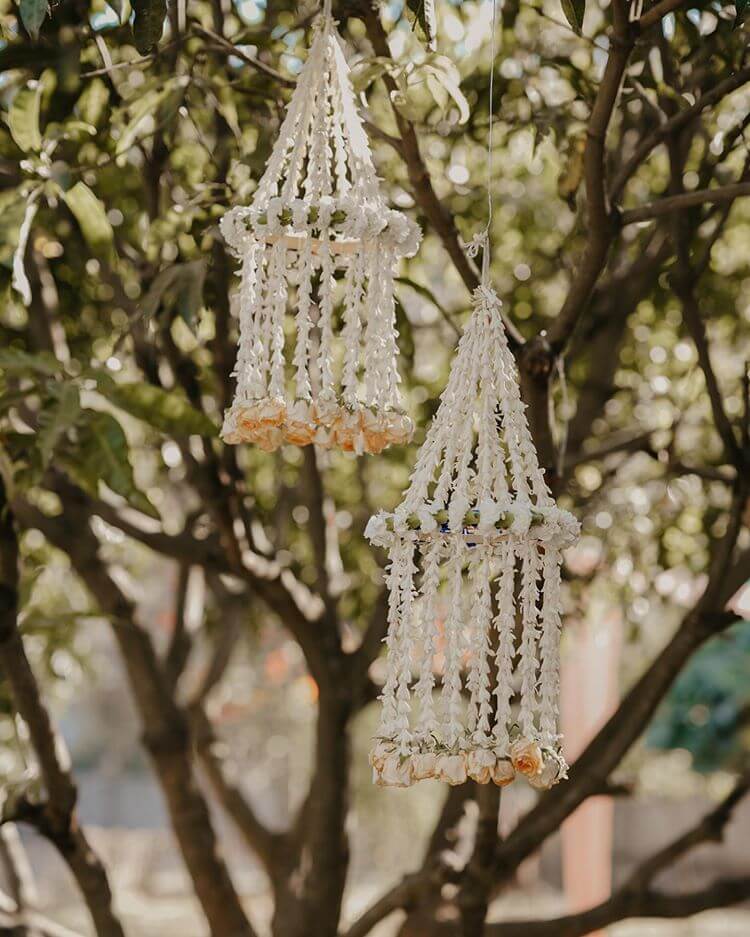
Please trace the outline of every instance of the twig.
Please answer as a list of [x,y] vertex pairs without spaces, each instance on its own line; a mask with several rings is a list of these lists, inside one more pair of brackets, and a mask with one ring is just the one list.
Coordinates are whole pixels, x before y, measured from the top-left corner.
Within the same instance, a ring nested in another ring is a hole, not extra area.
[[660,22],[664,17],[686,5],[684,0],[662,0],[642,15],[635,25],[635,26],[641,33]]
[[642,139],[631,156],[614,176],[610,190],[610,198],[613,203],[618,202],[629,179],[654,148],[671,134],[684,128],[705,109],[718,102],[731,93],[750,81],[750,66],[739,70],[733,75],[719,82],[703,94],[695,103],[681,110]]
[[740,182],[714,188],[697,190],[663,198],[640,207],[622,212],[620,216],[620,222],[623,226],[649,220],[691,207],[712,203],[732,202],[737,198],[750,195],[750,182]]
[[256,70],[286,87],[294,87],[296,83],[293,79],[288,78],[258,59],[249,55],[237,46],[218,34],[193,22],[192,31],[209,39],[228,53],[238,58]]

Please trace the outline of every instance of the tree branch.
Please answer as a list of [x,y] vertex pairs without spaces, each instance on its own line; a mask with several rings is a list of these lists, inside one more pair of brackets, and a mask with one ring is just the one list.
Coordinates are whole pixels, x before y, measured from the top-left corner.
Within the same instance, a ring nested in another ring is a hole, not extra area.
[[[129,680],[132,694],[144,725],[143,739],[161,784],[176,837],[213,937],[255,937],[255,933],[246,917],[221,855],[206,803],[195,781],[190,756],[190,742],[186,718],[178,707],[163,675],[149,636],[136,622],[134,606],[111,577],[99,556],[99,543],[90,528],[90,516],[85,500],[68,495],[63,518],[50,518],[22,501],[14,502],[14,508],[26,526],[38,528],[51,543],[68,554],[75,569],[111,622]],[[70,538],[70,529],[76,529],[76,538]]]
[[[467,289],[471,292],[479,285],[479,277],[476,268],[470,261],[461,245],[454,218],[437,197],[430,175],[422,157],[416,133],[410,121],[402,115],[396,106],[392,104],[392,109],[401,140],[398,151],[406,166],[410,185],[416,202],[442,243]],[[369,2],[362,4],[362,15],[366,24],[367,32],[377,56],[390,59],[391,55],[386,34],[381,22],[379,13]],[[504,318],[504,322],[511,348],[516,352],[523,344],[523,337],[511,322]],[[390,95],[398,89],[391,76],[386,73],[382,78]]]
[[654,148],[672,134],[683,129],[705,109],[717,103],[750,80],[750,66],[738,70],[734,75],[719,82],[699,97],[695,103],[679,111],[641,140],[631,156],[614,176],[610,191],[610,198],[613,204],[618,202],[629,179]]
[[606,192],[605,169],[606,135],[619,93],[623,76],[635,42],[626,25],[616,27],[611,48],[589,121],[584,159],[584,175],[587,204],[587,240],[583,255],[562,307],[549,331],[549,344],[557,353],[565,347],[588,301],[606,262],[609,249],[616,232],[615,218],[610,211]]
[[653,885],[659,874],[672,865],[694,848],[708,842],[720,842],[734,810],[750,788],[750,774],[740,779],[727,797],[694,827],[655,853],[639,866],[622,887],[601,904],[585,911],[546,921],[512,921],[487,926],[486,937],[583,937],[591,932],[627,918],[640,917],[687,917],[706,909],[741,902],[750,897],[750,877],[720,880],[702,890],[690,893],[670,894],[654,890]]
[[43,804],[34,805],[32,810],[18,813],[16,820],[28,822],[34,817],[36,828],[53,843],[69,866],[88,908],[98,937],[124,937],[124,931],[113,910],[112,894],[104,867],[91,846],[76,817],[77,790],[70,772],[63,761],[63,745],[54,730],[28,659],[18,627],[18,575],[19,555],[13,515],[6,499],[4,483],[0,479],[0,665],[10,688],[14,706],[28,728],[29,737],[37,758],[47,797]]
[[737,198],[750,195],[750,182],[739,182],[719,187],[697,190],[663,198],[648,204],[623,212],[620,216],[620,222],[623,226],[661,217],[690,207],[727,202],[732,202]]
[[605,783],[612,771],[646,726],[667,690],[692,654],[710,637],[722,631],[738,620],[738,616],[725,610],[724,583],[742,523],[741,517],[750,489],[750,477],[738,476],[735,483],[727,530],[713,549],[706,589],[694,608],[686,615],[674,636],[624,698],[617,709],[572,766],[569,780],[546,793],[499,848],[496,869],[499,880],[504,881],[512,875],[520,862],[531,854],[586,799]]

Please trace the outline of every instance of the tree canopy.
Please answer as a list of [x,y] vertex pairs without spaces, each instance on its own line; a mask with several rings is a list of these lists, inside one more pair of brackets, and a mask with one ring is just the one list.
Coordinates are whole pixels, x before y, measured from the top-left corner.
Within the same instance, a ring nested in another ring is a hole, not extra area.
[[[655,888],[655,876],[689,849],[720,834],[748,785],[747,773],[691,838],[669,844],[599,907],[552,922],[484,924],[490,898],[582,802],[608,789],[678,676],[707,641],[704,666],[742,616],[731,600],[750,577],[750,384],[750,201],[750,77],[744,4],[700,6],[661,0],[634,16],[625,1],[503,4],[491,102],[489,3],[334,3],[386,194],[424,228],[424,245],[398,277],[399,346],[405,399],[418,428],[413,444],[369,458],[286,447],[271,455],[218,440],[221,413],[231,400],[237,325],[231,301],[237,270],[219,235],[218,218],[253,195],[304,56],[313,10],[286,3],[139,0],[134,4],[7,2],[0,4],[0,104],[0,478],[0,655],[7,785],[2,822],[28,822],[57,846],[73,873],[99,936],[123,934],[105,870],[77,821],[75,780],[58,751],[48,710],[65,687],[86,680],[86,635],[104,618],[111,628],[142,727],[142,744],[165,798],[175,836],[209,932],[216,937],[256,934],[227,868],[208,804],[216,800],[265,870],[274,896],[273,931],[277,937],[302,937],[313,919],[320,937],[362,937],[395,910],[407,911],[403,933],[501,937],[581,934],[631,915],[678,916],[749,897],[750,881],[729,879],[678,896]],[[421,863],[353,922],[341,914],[350,874],[349,833],[356,730],[379,693],[379,653],[387,624],[381,557],[362,537],[371,512],[395,506],[432,415],[479,276],[464,246],[485,225],[488,109],[494,114],[492,280],[501,298],[535,441],[553,493],[583,522],[584,538],[567,565],[567,621],[583,618],[595,599],[620,608],[629,641],[622,704],[572,768],[570,780],[545,795],[503,842],[497,839],[498,793],[467,784],[448,793]],[[267,629],[293,640],[317,704],[303,789],[287,828],[271,828],[259,817],[253,794],[237,782],[215,716],[218,695],[243,698],[232,665]],[[163,635],[134,583],[152,570],[173,570],[174,628]],[[468,801],[480,807],[469,860],[458,870],[440,858]],[[688,722],[716,700],[679,682],[670,702]],[[197,621],[186,622],[186,596],[196,569],[205,587]],[[734,719],[731,768],[747,769]]]

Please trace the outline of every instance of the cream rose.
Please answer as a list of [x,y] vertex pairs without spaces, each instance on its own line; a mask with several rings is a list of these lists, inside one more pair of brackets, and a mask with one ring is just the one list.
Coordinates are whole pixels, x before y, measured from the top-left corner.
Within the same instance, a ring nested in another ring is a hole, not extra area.
[[436,762],[436,775],[438,779],[453,785],[458,785],[466,782],[467,778],[466,763],[463,755],[458,755],[442,754],[437,757]]
[[412,772],[412,778],[416,781],[434,778],[436,774],[436,765],[437,757],[435,753],[430,752],[424,753],[416,753],[411,756]]
[[467,757],[467,775],[478,783],[483,784],[489,783],[492,777],[492,770],[496,761],[496,757],[493,751],[485,749],[478,749],[470,752]]
[[538,790],[546,790],[552,787],[559,779],[559,767],[557,763],[549,758],[544,764],[541,771],[537,774],[528,778],[530,785]]
[[369,762],[374,769],[381,771],[385,760],[393,751],[393,743],[383,740],[378,740],[371,750],[369,756]]
[[513,767],[518,772],[528,777],[532,777],[541,773],[543,765],[543,755],[539,744],[533,740],[519,739],[510,746],[510,756]]
[[386,517],[382,512],[371,517],[368,522],[365,529],[365,538],[375,546],[384,546],[388,544],[391,538],[386,523]]
[[393,752],[384,759],[382,767],[377,782],[381,786],[387,786],[404,788],[410,786],[412,782],[411,764],[409,757],[404,757],[397,752]]

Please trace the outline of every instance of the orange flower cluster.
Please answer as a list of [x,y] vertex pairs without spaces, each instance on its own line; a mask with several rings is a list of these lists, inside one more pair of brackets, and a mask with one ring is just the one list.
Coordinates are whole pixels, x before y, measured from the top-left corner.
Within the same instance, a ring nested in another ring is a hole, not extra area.
[[319,407],[313,402],[297,401],[290,406],[281,398],[265,398],[243,405],[236,405],[228,415],[223,433],[223,440],[230,444],[251,443],[266,451],[273,451],[284,443],[300,446],[316,443],[329,448],[338,448],[349,452],[377,454],[390,445],[405,445],[412,436],[413,426],[409,417],[396,411],[375,412],[365,407],[353,410],[338,405]]

